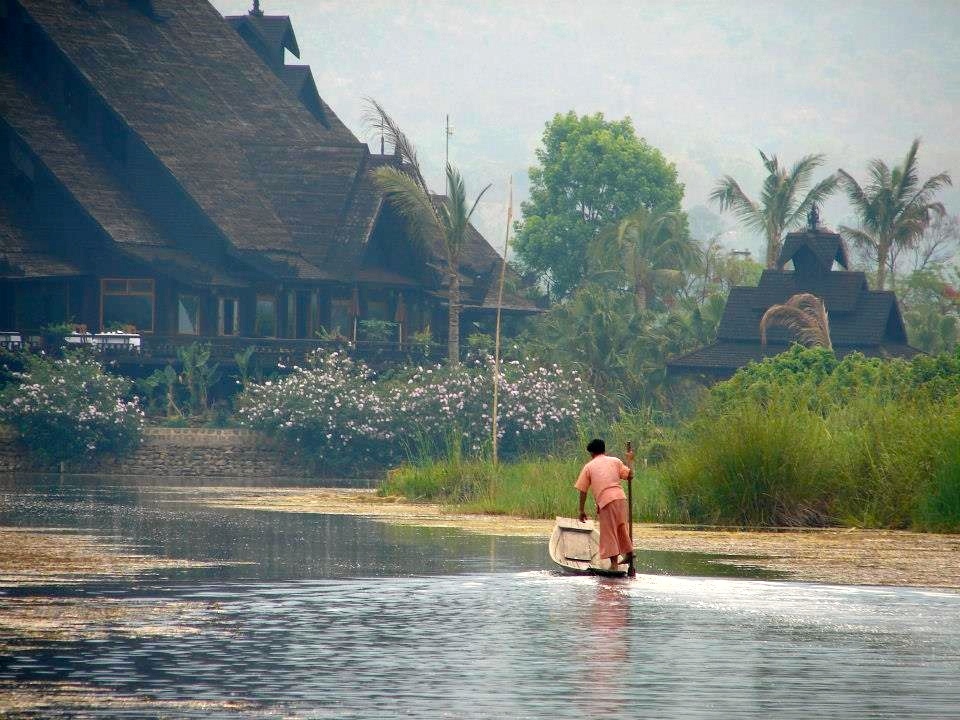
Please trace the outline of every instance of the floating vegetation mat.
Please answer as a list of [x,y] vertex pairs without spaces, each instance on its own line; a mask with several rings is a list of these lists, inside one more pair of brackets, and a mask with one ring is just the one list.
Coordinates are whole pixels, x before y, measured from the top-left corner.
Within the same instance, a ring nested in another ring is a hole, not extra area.
[[[646,524],[636,524],[635,541],[639,550],[693,552],[718,556],[714,562],[753,567],[787,574],[791,579],[839,584],[915,586],[960,589],[960,536],[883,530],[835,529],[722,530]],[[462,514],[439,505],[413,503],[402,498],[378,496],[374,490],[206,487],[186,490],[196,502],[216,507],[310,513],[359,515],[386,522],[409,525],[456,527],[480,534],[549,537],[554,521],[514,517]]]
[[75,584],[103,578],[129,577],[166,569],[201,567],[224,564],[164,558],[131,552],[122,545],[97,536],[73,533],[55,528],[8,528],[0,528],[0,587],[32,585]]
[[375,490],[328,488],[258,488],[202,487],[188,489],[191,500],[213,507],[307,513],[357,515],[398,524],[432,527],[453,527],[487,535],[510,536],[548,537],[554,525],[553,520],[531,519],[512,516],[468,514],[437,504],[412,502],[398,496],[378,496]]
[[[107,580],[128,579],[170,569],[201,567],[223,564],[164,558],[129,552],[124,546],[95,536],[41,528],[0,528],[0,653],[22,651],[54,643],[101,639],[109,637],[147,637],[188,635],[217,629],[214,616],[218,610],[217,603],[108,598],[92,595],[81,597],[53,597],[31,594],[29,588],[62,587]],[[26,588],[28,593],[5,594],[3,588]]]
[[244,717],[259,717],[263,706],[240,700],[174,700],[132,695],[80,683],[39,681],[14,683],[0,680],[0,717],[44,718],[55,712],[58,717],[88,717],[91,712],[115,711],[126,717],[202,717],[206,714],[222,714],[243,713]]
[[218,611],[217,603],[123,599],[92,597],[74,598],[24,597],[0,597],[0,652],[38,646],[54,642],[67,642],[83,640],[102,640],[111,637],[174,637],[197,634],[209,628],[211,614]]

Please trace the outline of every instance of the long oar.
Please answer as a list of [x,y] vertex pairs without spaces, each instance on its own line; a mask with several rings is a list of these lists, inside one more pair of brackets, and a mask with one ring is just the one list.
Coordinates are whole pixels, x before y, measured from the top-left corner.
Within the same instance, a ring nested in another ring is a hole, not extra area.
[[633,512],[632,489],[632,480],[634,460],[634,455],[632,449],[632,443],[627,440],[626,453],[627,465],[631,472],[628,478],[628,519],[630,531],[630,547],[631,545],[630,560],[628,566],[628,577],[635,577],[636,573],[635,566],[635,555],[633,539]]

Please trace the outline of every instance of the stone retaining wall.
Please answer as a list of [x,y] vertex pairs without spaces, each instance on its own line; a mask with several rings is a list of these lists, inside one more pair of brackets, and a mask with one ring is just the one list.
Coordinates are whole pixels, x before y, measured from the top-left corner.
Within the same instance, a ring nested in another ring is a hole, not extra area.
[[[195,477],[236,477],[311,478],[315,475],[296,459],[273,444],[269,439],[249,430],[238,429],[188,428],[145,428],[141,446],[125,457],[99,459],[95,462],[69,463],[64,470],[76,473]],[[0,428],[0,472],[53,472],[58,468],[42,466],[31,459],[9,430]]]

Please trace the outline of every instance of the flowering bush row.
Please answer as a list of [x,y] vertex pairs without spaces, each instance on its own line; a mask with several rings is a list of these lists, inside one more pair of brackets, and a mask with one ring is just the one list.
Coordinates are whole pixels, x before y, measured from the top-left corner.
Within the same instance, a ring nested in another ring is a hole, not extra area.
[[[477,455],[489,448],[492,432],[493,361],[489,357],[456,367],[436,366],[404,369],[388,382],[379,382],[370,368],[339,353],[327,354],[319,351],[312,356],[306,368],[296,368],[284,379],[251,385],[238,399],[238,414],[242,423],[284,440],[319,462],[346,466],[362,461],[382,465],[412,452],[429,455],[461,452]],[[516,360],[501,364],[499,385],[498,432],[500,451],[505,455],[516,455],[539,444],[574,435],[578,419],[596,411],[596,398],[576,371]]]
[[337,352],[326,355],[317,352],[310,357],[307,368],[293,367],[289,375],[281,379],[249,384],[237,399],[236,413],[242,423],[288,443],[305,456],[315,459],[325,459],[335,466],[350,460],[373,461],[378,447],[392,439],[387,420],[389,414],[377,389],[377,383],[371,370],[365,365]]
[[17,382],[6,387],[0,395],[0,419],[16,430],[33,455],[46,462],[56,462],[84,457],[103,452],[121,452],[140,443],[143,415],[137,396],[127,399],[131,384],[125,379],[107,374],[96,360],[78,356],[69,356],[63,359],[27,356],[24,373],[13,373]]

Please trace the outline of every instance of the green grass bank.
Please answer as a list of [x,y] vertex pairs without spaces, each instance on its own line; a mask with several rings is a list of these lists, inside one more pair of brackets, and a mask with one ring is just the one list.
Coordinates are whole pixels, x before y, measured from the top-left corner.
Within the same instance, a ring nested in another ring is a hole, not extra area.
[[[646,433],[641,445],[663,462],[639,472],[634,482],[634,517],[641,521],[750,526],[838,526],[960,533],[960,355],[921,356],[910,362],[870,359],[854,354],[840,361],[828,350],[798,348],[740,371],[731,380],[715,385],[697,413],[677,426],[652,433],[645,427],[609,426],[617,448],[633,433]],[[576,493],[571,486],[586,456],[566,448],[556,457],[530,458],[497,466],[483,461],[445,460],[408,464],[392,473],[382,492],[458,506],[467,511],[545,518],[576,513]]]

